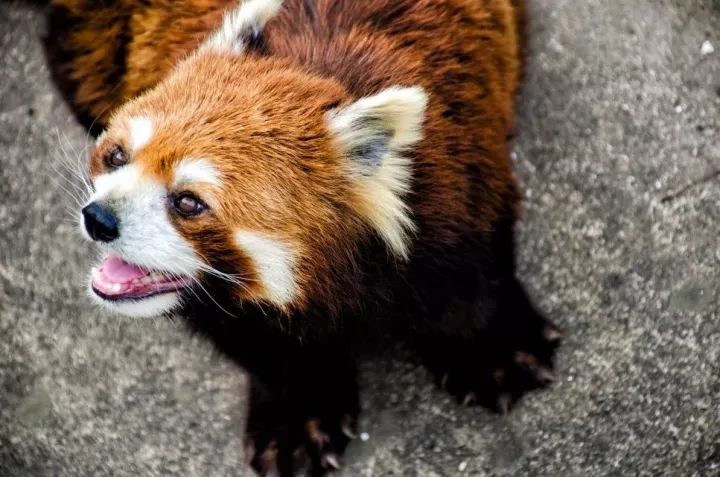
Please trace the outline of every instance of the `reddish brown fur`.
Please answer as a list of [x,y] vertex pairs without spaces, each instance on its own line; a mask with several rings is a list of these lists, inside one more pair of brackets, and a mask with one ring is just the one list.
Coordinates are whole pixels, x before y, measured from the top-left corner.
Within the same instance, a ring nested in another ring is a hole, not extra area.
[[[176,226],[207,258],[230,264],[245,276],[253,268],[239,266],[236,259],[238,252],[231,244],[233,231],[241,229],[279,236],[304,257],[295,273],[299,287],[306,295],[317,294],[335,308],[339,306],[331,296],[341,296],[334,282],[337,274],[351,266],[353,243],[366,227],[349,212],[353,196],[341,163],[327,135],[323,112],[344,99],[346,93],[332,81],[293,72],[284,60],[262,59],[250,62],[240,57],[230,56],[219,62],[216,55],[206,55],[184,64],[155,91],[121,108],[116,116],[148,115],[157,119],[157,134],[133,159],[148,175],[168,186],[172,184],[174,167],[180,160],[190,157],[208,158],[219,167],[230,190],[199,192],[200,197],[215,197],[218,203],[211,214],[192,221],[176,220]],[[109,144],[122,144],[127,132],[121,126],[104,136],[93,156],[91,170],[94,175],[103,171],[103,158]],[[199,70],[205,79],[203,91],[185,87]],[[183,106],[168,114],[167,96]],[[303,309],[307,303],[307,296],[300,295],[293,307]],[[259,284],[251,280],[249,284],[251,291]],[[165,130],[162,124],[172,124]]]
[[[221,9],[238,4],[227,0],[118,0],[112,7],[90,6],[88,0],[54,0],[55,14],[48,48],[56,76],[80,118],[89,126],[95,118],[110,128],[100,139],[90,164],[93,177],[106,171],[104,157],[118,144],[130,153],[132,166],[173,192],[176,164],[188,158],[202,158],[218,170],[222,183],[184,185],[210,205],[207,212],[187,219],[167,212],[174,226],[208,264],[225,273],[242,275],[246,287],[234,287],[205,276],[218,300],[241,315],[229,321],[213,304],[190,301],[184,310],[189,325],[209,336],[253,375],[247,428],[251,463],[262,475],[321,475],[336,464],[359,410],[350,343],[364,340],[370,327],[361,317],[382,319],[381,333],[388,329],[413,340],[426,364],[461,402],[478,402],[504,413],[525,391],[545,385],[551,378],[552,354],[560,338],[557,329],[536,311],[515,276],[512,233],[520,199],[509,159],[507,140],[513,126],[513,103],[520,75],[524,13],[520,0],[286,0],[279,13],[241,54],[215,50],[192,53],[204,35],[220,23]],[[420,141],[408,151],[412,178],[406,200],[415,227],[408,257],[385,245],[377,224],[367,219],[367,209],[384,205],[360,192],[358,173],[325,115],[393,86],[422,87],[429,97]],[[292,273],[297,289],[290,303],[264,310],[267,293],[251,252],[234,243],[238,229],[280,241],[293,255]],[[129,141],[129,118],[146,116],[153,123],[149,141],[134,151]],[[73,30],[63,30],[63,14]]]
[[[334,24],[325,26],[332,31],[343,31],[329,42],[304,24],[296,21],[298,14],[290,8],[283,11],[276,22],[267,26],[268,50],[321,74],[336,78],[356,96],[368,95],[390,85],[422,85],[432,97],[423,129],[425,138],[418,149],[416,169],[428,173],[427,178],[419,175],[417,188],[424,191],[414,208],[441,242],[451,244],[468,231],[488,231],[507,201],[515,201],[514,181],[507,155],[506,138],[512,127],[514,95],[518,85],[519,55],[513,8],[506,0],[487,1],[484,9],[477,0],[433,1],[397,1],[379,0],[360,2],[316,1],[316,17],[331,18]],[[466,166],[477,167],[491,194],[468,201],[472,178],[465,171]],[[323,54],[316,54],[318,43],[325,46]],[[328,11],[334,8],[343,13],[335,16]]]
[[[88,110],[94,119],[106,124],[112,110],[120,104],[158,83],[181,58],[194,49],[206,34],[219,24],[222,12],[238,3],[232,0],[122,0],[104,3],[85,0],[53,0],[49,49],[55,55],[53,65],[62,69],[58,79],[78,84],[76,89],[69,92],[71,101],[81,108]],[[324,0],[316,3],[314,15],[319,18],[334,17],[335,24],[328,27],[354,26],[359,36],[351,35],[346,40],[366,36],[358,27],[366,18],[375,23],[368,30],[373,42],[379,39],[371,33],[380,31],[397,39],[386,47],[411,44],[427,47],[416,52],[423,57],[429,52],[442,52],[444,47],[460,53],[462,57],[445,59],[461,61],[465,58],[490,60],[481,75],[485,86],[513,91],[517,85],[519,27],[524,24],[524,5],[519,0],[485,0],[455,0],[450,2],[369,0],[361,2],[345,1],[336,2]],[[278,28],[277,38],[284,38],[284,51],[311,52],[313,36],[303,32],[303,24],[293,20],[306,9],[302,0],[286,1],[283,26]],[[419,34],[414,21],[428,26],[427,34]],[[403,63],[410,59],[404,55]]]
[[[178,124],[167,137],[160,135],[140,158],[152,174],[168,176],[170,163],[191,155],[212,155],[223,162],[223,171],[236,178],[244,193],[226,195],[220,214],[225,237],[230,235],[230,226],[262,231],[281,231],[307,258],[298,274],[305,296],[297,303],[302,309],[311,295],[334,312],[358,301],[355,241],[367,234],[358,218],[346,212],[353,209],[352,198],[338,163],[316,159],[333,157],[320,113],[330,107],[395,85],[422,85],[431,97],[423,129],[424,139],[414,153],[414,194],[408,197],[419,228],[414,248],[452,247],[467,236],[490,233],[498,219],[514,214],[518,196],[505,142],[512,125],[513,97],[517,87],[520,63],[514,10],[509,0],[452,0],[447,2],[370,0],[364,2],[316,0],[312,20],[302,0],[287,1],[277,18],[269,21],[264,33],[264,55],[274,59],[263,59],[253,54],[231,59],[222,64],[201,59],[184,66],[161,87],[164,95],[152,94],[141,101],[144,109],[166,110],[162,97],[187,105],[200,100],[183,87],[184,80],[198,74],[205,78],[204,92],[213,91],[216,102],[199,105],[208,127],[196,124],[193,108],[178,109]],[[184,0],[170,8],[161,1],[124,3],[132,33],[127,48],[127,71],[119,80],[122,96],[101,96],[102,78],[94,79],[82,57],[73,66],[76,76],[88,76],[87,86],[76,91],[76,102],[87,107],[105,123],[110,112],[125,99],[154,85],[164,77],[177,59],[188,53],[198,42],[203,32],[218,24],[220,9],[235,2]],[[215,138],[239,133],[223,129],[244,114],[239,124],[258,126],[241,133],[242,152],[217,150]],[[254,114],[271,118],[264,122],[251,117],[252,111],[233,111],[232,106],[257,104]],[[183,232],[197,240],[208,224],[196,223]],[[89,29],[68,36],[75,42],[88,41]],[[292,119],[302,115],[304,122],[288,121],[283,108],[292,109]],[[77,11],[79,0],[55,1]],[[302,145],[294,150],[277,149],[286,144]],[[136,103],[130,103],[123,112],[131,115]],[[273,160],[257,160],[272,151]],[[99,46],[96,54],[102,59],[105,46]],[[227,248],[226,240],[219,240],[218,247]]]
[[229,4],[228,0],[154,0],[150,2],[135,0],[120,0],[112,2],[98,2],[90,0],[53,0],[50,21],[50,30],[46,47],[57,81],[88,127],[94,121],[105,124],[116,107],[154,85],[170,71],[177,61],[193,50],[208,32],[219,24],[223,11]]

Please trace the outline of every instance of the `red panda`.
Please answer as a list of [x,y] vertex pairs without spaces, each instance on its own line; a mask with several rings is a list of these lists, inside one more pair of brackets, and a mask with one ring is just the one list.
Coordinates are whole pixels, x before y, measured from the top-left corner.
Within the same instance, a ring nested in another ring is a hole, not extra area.
[[91,195],[82,211],[83,233],[102,248],[106,258],[91,271],[91,294],[102,306],[129,316],[179,315],[250,371],[251,393],[246,435],[248,461],[260,475],[320,475],[339,466],[339,456],[354,435],[359,406],[353,355],[370,336],[409,340],[445,388],[465,404],[480,404],[504,413],[526,391],[552,381],[552,356],[561,336],[557,328],[536,311],[515,276],[513,233],[520,196],[509,158],[508,139],[513,127],[513,106],[521,72],[523,8],[518,0],[231,0],[117,0],[98,4],[84,0],[53,0],[46,48],[53,74],[80,121],[99,136],[90,157]]

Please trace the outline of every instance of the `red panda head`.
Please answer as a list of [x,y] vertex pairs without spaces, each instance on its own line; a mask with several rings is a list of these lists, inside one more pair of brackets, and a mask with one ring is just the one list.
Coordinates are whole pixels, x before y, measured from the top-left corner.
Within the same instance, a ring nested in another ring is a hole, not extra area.
[[393,256],[403,260],[409,254],[413,224],[404,200],[410,182],[410,162],[402,153],[418,141],[427,98],[420,87],[392,87],[365,98],[353,99],[339,83],[298,70],[283,61],[244,53],[246,41],[281,7],[277,0],[250,0],[226,15],[222,27],[159,85],[116,111],[92,154],[90,169],[95,191],[82,214],[87,235],[102,245],[107,257],[92,272],[91,289],[100,302],[125,315],[148,316],[171,311],[187,299],[209,292],[204,285],[210,277],[226,281],[234,298],[270,305],[284,312],[304,308],[313,294],[332,293],[333,276],[352,263],[359,243],[372,234],[379,236]]

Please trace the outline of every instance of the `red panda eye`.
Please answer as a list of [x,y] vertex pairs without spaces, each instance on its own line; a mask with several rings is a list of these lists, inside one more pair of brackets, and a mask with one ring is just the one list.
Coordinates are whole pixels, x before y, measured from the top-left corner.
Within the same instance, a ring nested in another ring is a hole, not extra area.
[[126,155],[123,149],[119,146],[113,148],[106,157],[106,162],[109,167],[113,168],[117,168],[127,164],[128,160]]
[[180,215],[187,216],[192,216],[197,215],[206,210],[205,204],[193,195],[190,193],[182,193],[174,198],[173,203],[174,208]]

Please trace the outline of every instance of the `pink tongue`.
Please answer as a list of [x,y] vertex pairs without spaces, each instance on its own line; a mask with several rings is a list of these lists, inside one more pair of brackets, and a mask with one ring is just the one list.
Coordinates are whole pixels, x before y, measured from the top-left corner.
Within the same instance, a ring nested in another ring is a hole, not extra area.
[[128,263],[118,257],[110,256],[100,266],[99,272],[100,271],[104,278],[114,283],[124,283],[129,282],[137,278],[143,277],[149,273],[149,270],[139,266]]

